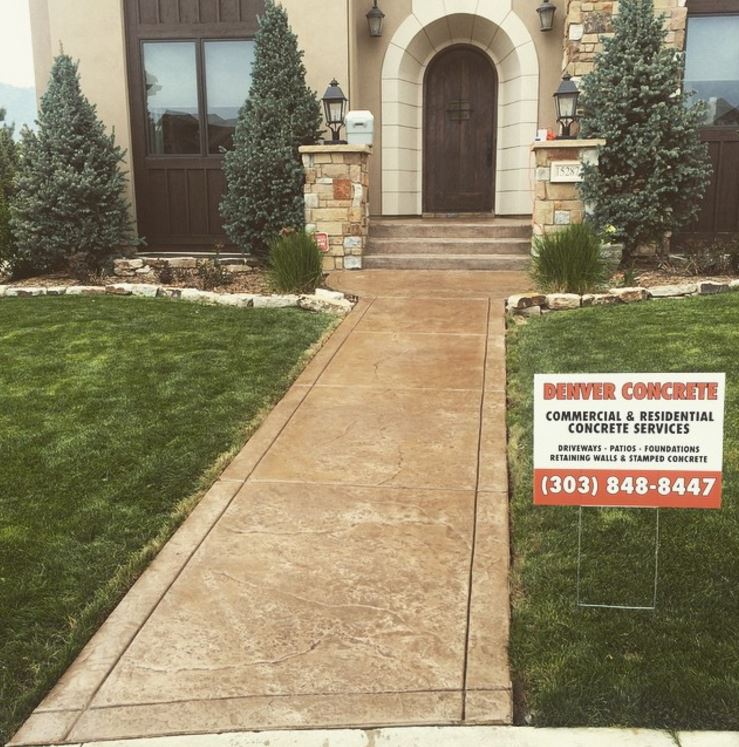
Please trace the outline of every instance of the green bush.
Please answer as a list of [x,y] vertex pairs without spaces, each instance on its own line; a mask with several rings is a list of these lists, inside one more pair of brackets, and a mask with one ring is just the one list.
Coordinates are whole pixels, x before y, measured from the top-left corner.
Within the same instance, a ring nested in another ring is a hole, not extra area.
[[73,262],[76,268],[99,269],[115,253],[134,239],[125,193],[126,178],[121,168],[124,153],[97,115],[95,107],[82,93],[77,64],[66,54],[55,57],[48,86],[40,101],[37,133],[25,128],[22,133],[22,144],[11,206],[11,226],[14,233],[15,247],[11,265],[15,275],[68,269],[72,255],[78,255]]
[[17,167],[17,148],[13,138],[13,125],[9,126],[4,123],[5,115],[5,110],[0,107],[0,273],[6,264],[12,260],[14,243],[10,225],[10,202],[12,197],[15,174]]
[[273,241],[270,248],[270,272],[273,284],[276,290],[285,293],[312,293],[323,277],[321,252],[312,236],[303,231],[286,233]]
[[589,224],[572,224],[562,231],[535,238],[530,272],[532,279],[541,290],[582,294],[599,288],[606,282],[609,276],[608,264],[602,254],[601,241]]
[[711,165],[706,144],[701,142],[699,131],[704,115],[702,105],[691,105],[691,92],[680,88],[685,57],[664,43],[668,30],[661,13],[655,14],[655,0],[621,0],[618,14],[614,16],[612,38],[603,38],[604,50],[597,57],[594,71],[584,77],[581,84],[583,116],[581,134],[583,138],[603,138],[607,143],[600,148],[598,163],[584,164],[581,192],[586,202],[592,205],[594,222],[601,228],[609,224],[615,226],[628,259],[639,246],[663,242],[665,235],[687,225],[698,215],[706,189],[710,181]]
[[259,20],[250,94],[240,112],[234,135],[234,147],[224,156],[224,171],[227,187],[219,207],[227,234],[243,253],[265,257],[272,241],[284,227],[304,228],[304,172],[299,146],[315,143],[321,132],[321,108],[315,92],[309,89],[305,81],[306,71],[296,35],[291,31],[285,9],[272,0],[266,0],[264,11]]

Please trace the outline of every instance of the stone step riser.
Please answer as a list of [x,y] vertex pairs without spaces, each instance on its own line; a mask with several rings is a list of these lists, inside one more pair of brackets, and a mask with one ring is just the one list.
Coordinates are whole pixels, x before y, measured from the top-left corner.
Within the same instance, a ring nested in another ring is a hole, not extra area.
[[493,223],[470,224],[446,223],[385,223],[376,220],[370,222],[370,238],[435,238],[439,239],[448,238],[452,239],[459,238],[498,239],[510,238],[530,239],[532,233],[531,224],[500,225]]
[[417,254],[429,255],[433,254],[444,255],[450,254],[459,255],[509,255],[526,257],[530,255],[531,245],[529,240],[469,240],[465,241],[451,240],[426,239],[422,238],[409,240],[383,239],[370,238],[367,249],[366,255],[383,256]]
[[506,255],[461,256],[437,255],[366,255],[363,259],[363,269],[431,270],[486,270],[509,271],[524,271],[528,269],[529,261],[527,257]]

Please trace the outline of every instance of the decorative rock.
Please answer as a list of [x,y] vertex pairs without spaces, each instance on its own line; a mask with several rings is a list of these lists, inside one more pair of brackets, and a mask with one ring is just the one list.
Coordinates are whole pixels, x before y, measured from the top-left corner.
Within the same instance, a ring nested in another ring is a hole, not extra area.
[[116,271],[131,272],[143,267],[144,263],[143,259],[118,259],[113,262],[115,272]]
[[729,285],[731,291],[739,291],[739,279],[730,282]]
[[168,259],[167,262],[168,266],[172,269],[197,269],[197,260],[192,257],[174,257]]
[[149,266],[153,269],[161,269],[169,265],[169,261],[167,258],[151,257],[141,257],[142,261],[144,262],[144,266]]
[[198,302],[213,303],[215,298],[218,294],[191,288],[185,288],[181,290],[180,298],[185,301]]
[[52,287],[46,287],[46,295],[51,296],[59,296],[66,295],[67,290],[67,286],[56,286]]
[[582,296],[582,306],[587,307],[603,305],[612,305],[619,302],[619,298],[615,295],[611,293],[602,293],[600,294],[586,294]]
[[159,286],[152,284],[130,284],[129,288],[130,288],[132,295],[150,298],[155,298],[158,294],[158,290]]
[[8,286],[4,285],[0,285],[0,298],[5,296],[8,289]]
[[695,295],[698,291],[698,286],[694,283],[688,284],[655,286],[648,289],[649,297],[656,298],[662,298],[679,297],[689,295]]
[[137,275],[146,275],[152,273],[153,271],[152,267],[148,265],[145,265],[145,266],[135,271],[136,276]]
[[24,287],[8,287],[6,291],[5,295],[9,297],[34,297],[46,295],[46,287],[26,286]]
[[579,308],[581,305],[581,296],[577,294],[564,293],[562,294],[550,294],[546,296],[546,306],[552,310],[562,310]]
[[342,301],[345,297],[343,293],[326,289],[321,288],[317,288],[314,293],[315,297],[325,300]]
[[179,299],[181,296],[182,289],[173,287],[163,287],[159,286],[156,296],[166,298]]
[[274,295],[270,296],[253,296],[253,307],[262,309],[269,308],[279,308],[294,307],[298,306],[300,298],[295,295]]
[[610,289],[609,293],[617,296],[620,301],[624,303],[630,303],[642,301],[648,299],[648,291],[642,287],[629,287],[625,288],[614,288]]
[[80,295],[85,296],[104,295],[107,289],[103,286],[69,286],[66,291],[66,295]]
[[345,256],[343,265],[344,269],[349,270],[362,270],[362,257],[358,256]]
[[128,296],[132,295],[131,284],[122,283],[120,284],[110,285],[106,287],[106,293],[110,295]]
[[706,281],[699,283],[698,290],[701,295],[712,295],[729,291],[730,287],[729,283],[726,283],[714,281]]
[[526,317],[536,317],[542,315],[542,310],[540,306],[532,306],[521,310],[517,313],[521,316]]
[[519,310],[533,306],[543,306],[546,302],[546,296],[532,292],[531,293],[512,295],[507,300],[507,306],[509,311],[514,311]]
[[245,308],[253,306],[255,296],[251,294],[217,294],[217,297],[214,299],[217,304],[225,306],[230,306],[242,308]]
[[351,311],[352,305],[347,299],[335,300],[331,300],[326,298],[322,298],[315,295],[310,296],[301,296],[298,302],[299,307],[311,311],[343,315]]
[[244,274],[253,272],[253,268],[246,264],[231,264],[227,265],[224,265],[224,270],[231,274]]

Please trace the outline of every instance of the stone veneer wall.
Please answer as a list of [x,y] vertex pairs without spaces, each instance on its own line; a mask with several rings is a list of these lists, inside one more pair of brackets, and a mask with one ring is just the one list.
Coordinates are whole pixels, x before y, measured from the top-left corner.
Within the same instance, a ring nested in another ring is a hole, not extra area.
[[[566,14],[563,68],[577,79],[592,71],[594,67],[595,56],[603,50],[602,38],[612,36],[613,28],[613,16],[618,13],[619,0],[567,0],[567,10]],[[686,0],[654,0],[656,13],[664,15],[668,33],[666,42],[680,51],[684,51],[687,14]]]
[[329,241],[329,250],[324,257],[324,270],[361,269],[364,251],[366,247],[369,225],[369,173],[368,168],[371,145],[324,145],[320,146],[305,146],[300,148],[306,175],[305,190],[305,210],[306,230],[310,232],[327,233]]
[[583,162],[597,163],[599,147],[605,144],[605,140],[554,140],[535,143],[532,147],[535,155],[536,166],[535,175],[535,195],[533,219],[533,232],[535,237],[558,230],[562,227],[574,223],[581,223],[585,215],[585,207],[579,193],[579,182],[551,182],[552,162],[567,162],[576,166]]

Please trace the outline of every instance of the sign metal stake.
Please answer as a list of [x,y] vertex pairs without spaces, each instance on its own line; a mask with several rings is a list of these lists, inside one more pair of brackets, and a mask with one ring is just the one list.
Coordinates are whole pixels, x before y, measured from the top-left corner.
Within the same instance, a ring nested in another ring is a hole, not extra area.
[[610,609],[629,610],[652,611],[656,610],[658,589],[659,550],[660,548],[660,523],[659,525],[660,512],[660,508],[655,508],[655,542],[653,596],[651,606],[623,605],[597,604],[581,602],[581,571],[582,549],[582,524],[583,506],[579,506],[578,513],[578,544],[577,567],[576,594],[576,606],[583,608],[591,608]]

